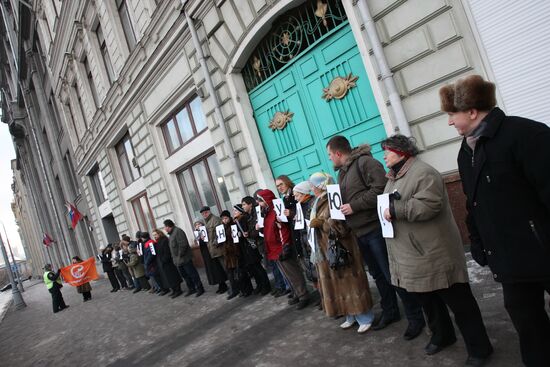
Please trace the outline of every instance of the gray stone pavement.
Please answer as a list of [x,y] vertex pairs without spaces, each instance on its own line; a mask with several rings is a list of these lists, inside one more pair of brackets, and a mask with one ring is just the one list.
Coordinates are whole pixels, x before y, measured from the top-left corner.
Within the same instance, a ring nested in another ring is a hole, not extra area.
[[[23,295],[28,306],[24,311],[9,310],[0,326],[0,366],[121,366],[315,366],[463,366],[467,353],[460,337],[457,343],[434,356],[426,356],[422,350],[429,338],[427,332],[409,343],[401,338],[407,322],[403,320],[381,331],[370,331],[360,336],[354,329],[342,331],[338,326],[344,319],[335,320],[327,317],[313,306],[298,311],[287,305],[286,297],[254,296],[227,301],[225,295],[216,295],[214,287],[207,287],[207,292],[201,297],[171,299],[142,292],[134,294],[128,291],[110,293],[107,279],[93,282],[93,301],[84,303],[74,288],[67,286],[62,289],[65,300],[72,307],[54,315],[51,309],[51,298],[44,285],[31,286]],[[487,329],[495,348],[490,366],[521,366],[517,337],[502,304],[501,287],[493,281],[490,273],[469,261],[469,267],[472,285],[484,317]],[[378,302],[375,284],[371,281],[373,295]],[[380,312],[378,303],[374,311]]]

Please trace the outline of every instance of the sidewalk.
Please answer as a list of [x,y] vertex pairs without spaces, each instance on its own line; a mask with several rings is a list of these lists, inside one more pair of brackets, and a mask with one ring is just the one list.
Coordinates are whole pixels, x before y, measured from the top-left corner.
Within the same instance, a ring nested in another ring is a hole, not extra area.
[[[93,301],[84,303],[73,287],[66,286],[61,290],[70,309],[56,314],[51,313],[51,296],[43,286],[31,287],[24,295],[28,307],[22,311],[9,310],[0,326],[0,352],[3,366],[67,366],[75,364],[81,366],[264,366],[463,366],[467,355],[460,335],[457,343],[436,355],[429,357],[422,352],[429,339],[425,334],[408,343],[401,338],[407,323],[403,320],[381,331],[371,331],[359,336],[355,330],[341,330],[338,326],[343,320],[329,318],[312,306],[300,311],[288,306],[284,297],[279,298],[254,296],[227,301],[224,295],[216,295],[214,287],[207,287],[207,292],[201,297],[171,299],[142,292],[133,295],[129,290],[110,294],[107,280],[93,283]],[[473,290],[482,311],[488,332],[496,350],[489,366],[509,367],[521,365],[518,342],[514,329],[503,307],[501,287],[493,281],[490,273],[469,261],[469,267]],[[376,303],[378,298],[374,284],[371,280],[371,287]],[[377,303],[375,313],[381,312]]]

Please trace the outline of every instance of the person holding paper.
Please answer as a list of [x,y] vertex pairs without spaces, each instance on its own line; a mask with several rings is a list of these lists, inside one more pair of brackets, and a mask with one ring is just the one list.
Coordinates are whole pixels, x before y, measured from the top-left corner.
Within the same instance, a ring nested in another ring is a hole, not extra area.
[[425,326],[425,322],[420,303],[404,289],[392,286],[387,249],[377,211],[377,195],[382,193],[387,182],[383,165],[372,156],[371,147],[367,144],[361,145],[353,149],[345,136],[334,136],[328,141],[327,146],[328,155],[338,173],[338,180],[343,202],[340,209],[345,216],[347,223],[356,237],[358,245],[369,272],[374,279],[381,298],[380,303],[382,310],[382,314],[374,323],[372,330],[380,330],[395,322],[399,321],[401,317],[398,305],[397,294],[401,299],[408,322],[407,328],[403,336],[405,340],[412,340],[420,334]]
[[131,241],[128,246],[129,250],[129,256],[128,267],[132,269],[135,279],[135,288],[133,293],[137,293],[142,290],[146,291],[151,289],[149,284],[145,275],[145,270],[144,266],[140,260],[139,256],[137,253],[137,242]]
[[153,239],[155,243],[156,259],[158,272],[164,286],[172,291],[168,296],[173,299],[183,294],[181,287],[182,279],[174,262],[172,257],[168,238],[162,230],[158,229],[154,229],[152,232]]
[[317,272],[314,264],[310,261],[311,253],[311,248],[308,242],[308,228],[306,221],[310,221],[310,214],[314,200],[314,198],[311,194],[312,188],[310,181],[303,181],[294,186],[293,190],[293,194],[297,202],[295,207],[296,209],[296,214],[293,221],[294,231],[293,233],[295,246],[296,246],[299,259],[305,273],[307,279],[312,282],[315,288],[318,288],[317,279]]
[[208,248],[208,243],[206,242],[201,230],[205,228],[205,225],[203,221],[199,219],[194,221],[195,235],[195,239],[196,243],[200,250],[203,261],[208,282],[209,285],[219,285],[222,281],[224,284],[227,279],[224,275],[225,273],[221,274],[216,271],[216,267],[210,255]]
[[[239,275],[240,271],[239,267],[240,251],[239,244],[233,242],[231,227],[234,223],[231,214],[228,210],[221,211],[220,217],[225,229],[226,239],[222,246],[224,253],[223,260],[224,258],[224,264],[230,285],[230,291],[227,299],[229,300],[238,296],[241,291],[241,280]],[[245,292],[247,296],[251,293]]]
[[[328,316],[335,316],[346,315],[346,321],[339,326],[343,329],[348,329],[359,323],[358,333],[364,333],[369,330],[374,320],[374,314],[372,310],[373,303],[360,251],[355,238],[351,230],[344,221],[331,219],[326,186],[334,183],[334,179],[328,174],[323,172],[313,173],[309,180],[313,187],[313,191],[316,198],[312,206],[310,217],[310,226],[315,232],[315,248],[312,260],[317,265],[320,293],[321,291],[323,309]],[[335,232],[342,246],[351,253],[351,264],[336,270],[330,268],[327,259],[329,231]]]
[[110,292],[116,292],[120,289],[120,285],[114,271],[112,264],[112,244],[108,244],[107,246],[101,245],[99,248],[100,253],[98,256],[102,264],[103,271],[106,273],[111,284],[112,288]]
[[296,253],[291,242],[291,235],[288,223],[282,223],[277,221],[275,210],[273,204],[275,196],[271,190],[265,189],[258,192],[258,200],[261,206],[265,210],[264,229],[264,235],[267,255],[269,260],[276,261],[277,266],[289,282],[293,290],[295,297],[289,300],[290,305],[296,304],[297,309],[303,309],[308,305],[310,300],[304,276],[296,257]]
[[165,291],[164,295],[170,292],[162,285],[162,280],[158,271],[156,259],[157,254],[155,249],[154,242],[151,238],[148,232],[142,231],[139,234],[139,238],[143,245],[143,253],[145,272],[146,270],[146,276],[148,276],[151,284],[151,288],[150,293],[155,293],[160,294]]
[[263,224],[260,226],[259,222],[260,218],[257,213],[257,208],[262,209],[258,202],[257,193],[262,190],[258,190],[255,194],[255,198],[248,196],[244,197],[241,203],[245,211],[249,214],[248,225],[248,231],[245,230],[244,237],[253,242],[258,248],[260,252],[265,258],[265,267],[270,268],[273,275],[274,282],[274,286],[271,293],[276,298],[284,295],[290,293],[290,286],[287,285],[287,281],[284,277],[279,268],[276,259],[270,259],[265,243],[264,239],[262,236]]
[[432,335],[425,349],[426,355],[433,355],[456,342],[455,330],[449,314],[448,307],[452,310],[457,324],[463,336],[468,354],[466,365],[482,365],[494,350],[487,335],[480,310],[470,288],[463,246],[459,231],[453,216],[443,178],[437,170],[416,157],[419,152],[413,139],[402,135],[395,135],[383,141],[384,157],[387,166],[390,170],[387,175],[388,179],[384,192],[391,193],[390,208],[386,209],[384,215],[386,219],[394,224],[394,238],[387,238],[392,283],[416,294],[424,309]]
[[223,243],[218,243],[216,229],[222,222],[220,218],[212,214],[210,209],[207,205],[201,208],[200,212],[205,222],[208,239],[208,248],[212,262],[212,271],[217,284],[218,284],[217,294],[222,294],[227,292],[228,288],[226,284],[227,275],[223,265],[224,263],[223,255],[224,255]]
[[[250,223],[249,219],[249,215],[240,203],[233,206],[233,215],[235,223],[238,229],[239,243],[241,254],[241,261],[240,266],[247,272],[249,276],[253,277],[256,283],[256,288],[251,291],[256,294],[266,295],[271,292],[271,287],[267,273],[261,264],[262,257],[255,242],[250,239],[250,233],[256,229],[250,229],[250,224],[255,225],[255,223]],[[252,287],[251,281],[246,285]]]

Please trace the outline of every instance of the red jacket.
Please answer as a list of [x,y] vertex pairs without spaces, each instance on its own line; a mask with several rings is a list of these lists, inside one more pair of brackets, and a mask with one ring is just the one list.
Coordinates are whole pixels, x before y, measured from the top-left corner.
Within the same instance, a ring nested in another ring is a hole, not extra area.
[[278,260],[279,256],[282,251],[282,244],[291,244],[291,232],[288,223],[281,223],[277,221],[276,214],[272,202],[275,197],[274,193],[270,190],[261,190],[257,195],[269,206],[265,212],[263,234],[264,232],[264,241],[266,249],[267,259],[270,260]]

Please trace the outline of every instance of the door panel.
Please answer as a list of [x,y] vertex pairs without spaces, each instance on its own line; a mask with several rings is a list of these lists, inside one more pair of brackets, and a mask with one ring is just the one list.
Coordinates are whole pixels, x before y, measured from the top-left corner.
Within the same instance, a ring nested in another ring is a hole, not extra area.
[[[346,23],[322,40],[313,48],[296,57],[292,64],[285,67],[282,71],[251,92],[250,97],[259,131],[274,177],[285,173],[296,182],[308,179],[311,174],[318,171],[324,171],[334,175],[332,164],[328,159],[325,146],[328,140],[334,135],[341,134],[349,138],[352,146],[368,143],[373,146],[373,153],[378,160],[382,158],[379,143],[386,135],[362,60],[349,25]],[[356,86],[350,89],[344,98],[327,101],[322,98],[324,89],[337,77],[345,77],[351,74],[358,77]],[[292,119],[283,130],[271,130],[268,125],[277,111],[289,111],[294,113]]]

